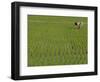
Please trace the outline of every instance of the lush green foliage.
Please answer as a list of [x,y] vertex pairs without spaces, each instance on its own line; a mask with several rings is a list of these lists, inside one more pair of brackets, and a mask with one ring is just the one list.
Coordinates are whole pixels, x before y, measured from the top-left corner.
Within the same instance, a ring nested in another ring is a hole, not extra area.
[[[68,65],[83,64],[87,64],[87,45],[87,17],[74,17],[56,16],[47,16],[29,15],[28,18],[28,66],[41,66],[58,65]],[[83,24],[80,29],[75,28],[74,22],[78,22],[76,21],[82,21],[83,23]]]

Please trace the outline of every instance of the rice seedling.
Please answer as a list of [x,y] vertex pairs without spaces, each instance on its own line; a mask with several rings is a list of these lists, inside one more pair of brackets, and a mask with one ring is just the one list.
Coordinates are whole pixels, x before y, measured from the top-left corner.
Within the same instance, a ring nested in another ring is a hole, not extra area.
[[[29,15],[28,18],[28,66],[43,66],[60,65],[72,65],[83,64],[87,64],[88,59],[87,44],[87,25],[88,27],[87,22],[87,17],[77,17],[59,16],[51,16],[33,15]],[[81,29],[75,29],[74,24],[75,21],[77,21],[80,20],[84,23]]]

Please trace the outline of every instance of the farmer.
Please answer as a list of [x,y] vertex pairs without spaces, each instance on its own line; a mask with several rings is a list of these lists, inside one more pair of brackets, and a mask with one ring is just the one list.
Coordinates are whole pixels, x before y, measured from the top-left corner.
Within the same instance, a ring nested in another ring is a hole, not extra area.
[[82,25],[82,22],[75,22],[74,25],[78,28],[76,29],[80,29]]

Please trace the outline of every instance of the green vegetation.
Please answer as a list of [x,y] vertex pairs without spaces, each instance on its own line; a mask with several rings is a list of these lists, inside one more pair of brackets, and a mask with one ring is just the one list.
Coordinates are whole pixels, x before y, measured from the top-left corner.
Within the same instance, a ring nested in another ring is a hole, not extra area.
[[[34,15],[28,15],[28,66],[43,66],[60,65],[71,65],[82,64],[86,64],[88,63],[87,52],[88,54],[87,49],[87,17],[77,17],[59,16],[52,16]],[[82,28],[78,29],[75,28],[74,22],[78,22],[76,21],[82,21],[83,23],[83,24]]]

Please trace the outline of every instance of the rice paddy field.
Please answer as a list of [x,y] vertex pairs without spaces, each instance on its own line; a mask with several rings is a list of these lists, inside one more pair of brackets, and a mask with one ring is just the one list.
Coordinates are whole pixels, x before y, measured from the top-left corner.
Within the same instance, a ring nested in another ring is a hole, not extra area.
[[[88,29],[87,31],[88,21],[87,17],[80,17],[62,16],[53,16],[33,15],[29,15],[27,16],[28,22],[28,66],[45,66],[62,65],[70,65],[87,64],[88,62],[88,54],[87,47],[88,49],[87,43],[87,39],[88,39],[87,35]],[[83,24],[80,29],[77,29],[75,25],[73,24],[77,21],[79,21],[83,22]]]

